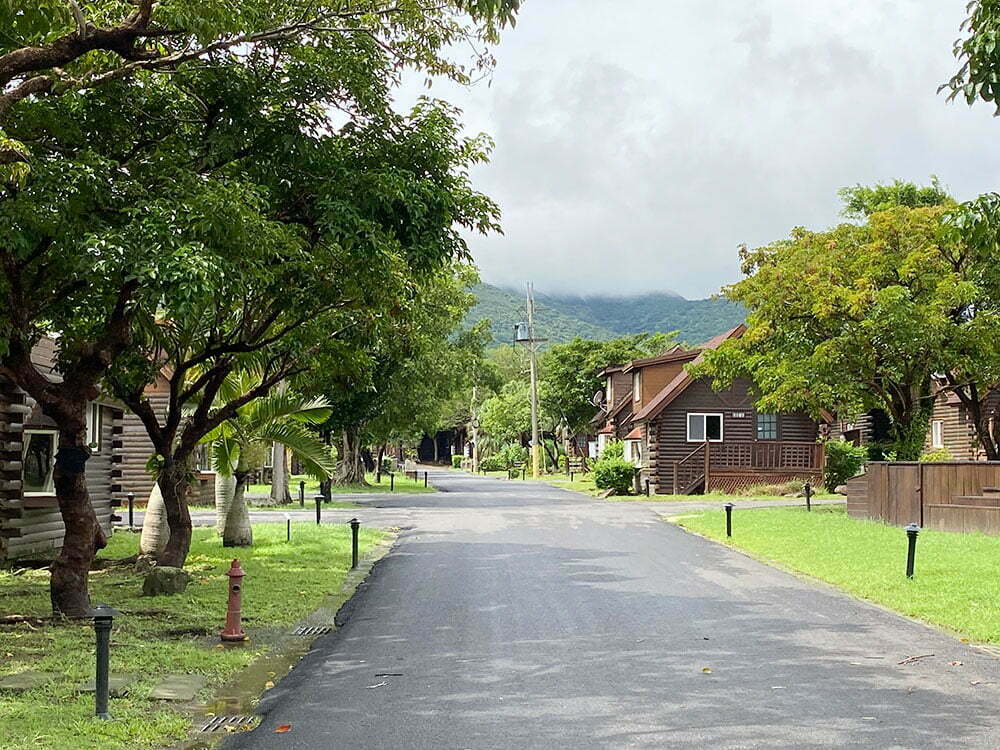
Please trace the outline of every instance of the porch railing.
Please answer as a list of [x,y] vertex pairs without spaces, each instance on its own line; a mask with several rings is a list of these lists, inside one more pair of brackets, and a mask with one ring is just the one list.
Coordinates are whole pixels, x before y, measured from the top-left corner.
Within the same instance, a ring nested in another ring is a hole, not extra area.
[[825,454],[821,444],[814,442],[768,441],[728,441],[709,445],[709,466],[714,469],[744,469],[782,471],[789,470],[804,470],[817,471],[823,468]]
[[695,485],[699,484],[702,480],[707,479],[707,473],[709,466],[709,451],[707,443],[701,444],[682,459],[673,463],[673,480],[672,494],[688,494]]

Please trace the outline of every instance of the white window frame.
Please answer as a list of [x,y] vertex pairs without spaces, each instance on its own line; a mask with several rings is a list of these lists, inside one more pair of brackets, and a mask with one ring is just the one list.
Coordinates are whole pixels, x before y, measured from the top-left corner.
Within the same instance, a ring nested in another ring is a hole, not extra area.
[[101,436],[103,417],[101,405],[96,402],[91,402],[88,406],[86,432],[86,441],[88,446],[95,452],[99,452],[101,448]]
[[[720,443],[724,441],[724,417],[723,413],[701,412],[689,412],[686,419],[687,437],[687,442],[702,443],[706,442],[715,443]],[[719,438],[710,440],[707,436],[707,417],[718,417],[720,426],[719,434]],[[691,417],[703,417],[703,433],[704,437],[700,439],[692,438],[691,433]]]
[[45,484],[42,490],[22,490],[24,496],[47,496],[55,494],[54,483],[54,471],[55,457],[58,450],[58,433],[56,430],[42,429],[27,429],[22,432],[23,437],[22,458],[22,489],[23,489],[23,465],[27,455],[28,447],[30,442],[29,438],[33,435],[47,435],[52,437],[52,459]]
[[633,371],[632,378],[633,401],[638,403],[641,399],[642,391],[642,376],[641,378],[642,371],[638,369]]
[[614,403],[613,396],[614,396],[613,389],[613,376],[609,375],[607,378],[605,393],[605,399],[607,406],[607,410],[610,410]]
[[628,449],[626,458],[637,467],[642,467],[642,451],[641,440],[637,439],[627,440],[626,443]]
[[933,420],[931,423],[931,447],[935,449],[940,449],[945,447],[944,442],[944,432],[943,428],[944,424],[943,420]]
[[604,450],[606,448],[609,441],[609,437],[608,433],[599,433],[597,436],[597,448],[596,452],[598,458]]

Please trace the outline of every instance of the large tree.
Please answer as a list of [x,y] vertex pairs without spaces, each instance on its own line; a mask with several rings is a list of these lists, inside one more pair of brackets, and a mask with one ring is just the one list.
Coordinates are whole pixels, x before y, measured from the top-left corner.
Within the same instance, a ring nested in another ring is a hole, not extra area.
[[604,383],[599,373],[609,365],[620,364],[660,353],[676,342],[676,331],[668,334],[635,334],[606,341],[585,340],[578,338],[568,343],[552,346],[542,354],[542,368],[545,374],[540,387],[540,402],[548,413],[557,415],[573,434],[583,432],[594,415],[593,395],[604,388]]
[[700,372],[715,375],[722,385],[739,376],[751,378],[759,388],[761,409],[772,411],[806,410],[816,414],[825,409],[848,414],[874,408],[884,409],[891,418],[895,454],[901,459],[916,459],[923,446],[932,397],[932,376],[947,371],[954,362],[956,343],[961,334],[962,310],[973,304],[979,291],[963,265],[964,247],[942,229],[949,206],[913,208],[899,206],[872,214],[863,225],[845,224],[820,233],[796,228],[790,238],[759,249],[742,251],[744,280],[726,288],[725,295],[747,306],[747,334],[708,354]]
[[[365,127],[388,110],[388,88],[408,65],[465,82],[471,71],[440,56],[440,51],[460,39],[494,39],[498,26],[511,20],[516,3],[505,0],[396,5],[382,2],[292,3],[245,2],[236,10],[228,3],[139,2],[133,6],[109,1],[0,5],[0,159],[0,207],[4,227],[0,242],[0,367],[55,420],[61,433],[55,487],[67,530],[63,551],[52,566],[53,610],[78,616],[88,611],[87,570],[104,541],[89,502],[84,480],[86,403],[97,394],[97,384],[129,351],[138,324],[143,339],[152,340],[163,333],[152,323],[166,310],[172,316],[206,290],[205,274],[232,275],[233,287],[215,286],[229,295],[241,276],[302,252],[312,238],[299,214],[275,215],[267,201],[292,157],[318,181],[326,151],[313,161],[308,147],[333,130],[328,111],[337,107]],[[62,382],[40,378],[29,362],[32,343],[49,330],[60,333]],[[217,357],[247,356],[285,329],[286,318],[226,339],[236,350],[210,349]],[[365,207],[391,223],[388,183],[363,193],[383,205]],[[181,532],[170,560],[183,560],[184,512],[178,509],[175,520]],[[431,162],[438,140],[406,146]],[[131,360],[130,375],[118,377],[132,388],[145,363]],[[245,86],[240,99],[217,93],[226,82]],[[166,457],[166,476],[179,480],[186,470]],[[490,56],[477,53],[472,68],[490,65]],[[165,327],[179,330],[188,324],[176,317]],[[258,88],[245,87],[248,71],[256,75]],[[240,271],[218,262],[229,256]],[[290,149],[289,135],[306,149]],[[158,430],[163,441],[175,430]],[[390,138],[394,125],[382,118]],[[249,253],[234,252],[241,242]],[[217,372],[202,383],[216,383]]]

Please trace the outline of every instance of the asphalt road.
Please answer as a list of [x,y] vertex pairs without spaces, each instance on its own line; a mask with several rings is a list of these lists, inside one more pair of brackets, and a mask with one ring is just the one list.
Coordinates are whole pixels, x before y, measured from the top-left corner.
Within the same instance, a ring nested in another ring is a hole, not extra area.
[[[1000,748],[1000,659],[939,632],[754,561],[658,520],[664,504],[607,503],[545,486],[438,471],[431,475],[441,494],[369,499],[364,510],[339,512],[372,523],[397,521],[408,528],[339,618],[343,626],[318,641],[302,663],[265,694],[259,706],[263,722],[254,732],[228,738],[225,749],[239,748],[619,748],[623,747],[770,748]],[[901,666],[904,658],[934,654]]]

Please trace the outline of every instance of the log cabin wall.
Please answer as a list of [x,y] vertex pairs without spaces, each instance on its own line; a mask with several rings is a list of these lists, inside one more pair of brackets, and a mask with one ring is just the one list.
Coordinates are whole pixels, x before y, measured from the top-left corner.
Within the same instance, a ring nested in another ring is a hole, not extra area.
[[[985,455],[976,433],[973,421],[966,407],[952,393],[941,391],[935,397],[928,431],[924,447],[925,452],[936,451],[945,448],[953,460],[985,460]],[[1000,391],[995,390],[985,399],[983,410],[986,415],[990,415],[1000,407]],[[941,422],[942,445],[934,446],[935,422]]]
[[[681,461],[701,444],[687,441],[687,414],[692,413],[721,413],[723,417],[723,443],[757,441],[757,417],[749,379],[737,379],[730,388],[723,391],[714,391],[708,378],[699,378],[693,382],[648,425],[651,439],[649,447],[651,482],[662,494],[672,492],[674,462]],[[806,414],[778,414],[778,434],[776,440],[760,442],[815,442],[818,437],[818,425]],[[755,484],[778,483],[799,477],[780,473],[759,471],[748,469],[743,477],[729,478],[730,484],[717,488],[730,491]],[[813,479],[814,472],[808,472],[802,477]]]
[[[153,453],[153,447],[145,427],[140,419],[130,411],[126,411],[121,420],[121,430],[118,436],[120,457],[117,463],[119,477],[117,496],[124,497],[129,493],[134,493],[136,504],[145,504],[154,485],[154,479],[147,469],[147,464]],[[169,391],[166,379],[161,376],[153,385],[147,388],[146,395],[155,412],[161,420],[165,418],[169,403]]]
[[[65,530],[54,493],[24,493],[22,485],[22,455],[25,430],[53,430],[54,423],[41,413],[34,400],[12,383],[0,380],[0,495],[0,563],[26,559],[43,560],[52,558],[62,546]],[[99,407],[98,444],[86,465],[86,478],[91,501],[99,522],[107,535],[111,534],[113,500],[112,493],[113,435],[115,416],[120,410],[102,403]]]

